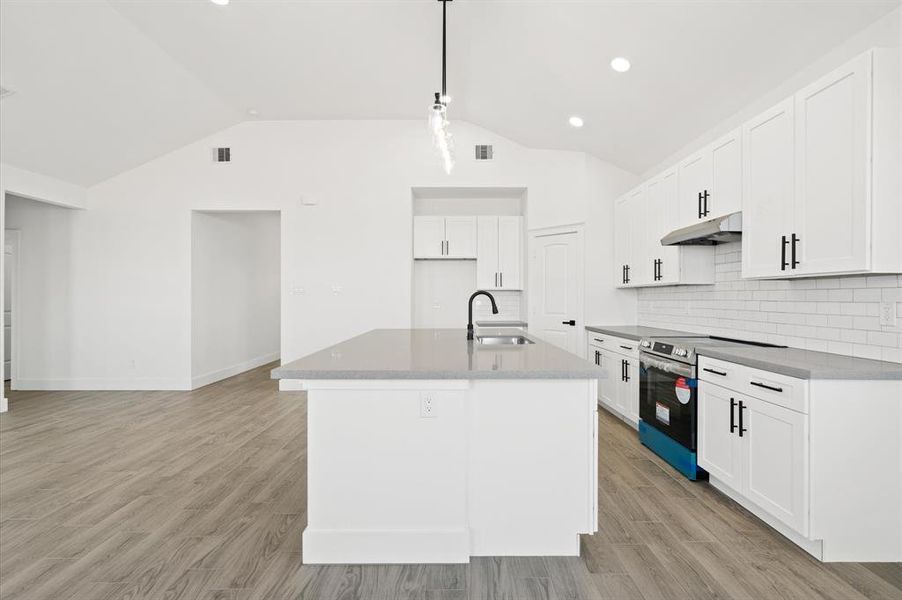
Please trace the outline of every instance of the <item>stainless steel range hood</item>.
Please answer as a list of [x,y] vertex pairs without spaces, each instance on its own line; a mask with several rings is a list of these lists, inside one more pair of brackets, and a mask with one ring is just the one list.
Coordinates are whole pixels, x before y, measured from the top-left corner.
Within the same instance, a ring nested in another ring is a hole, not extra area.
[[731,214],[695,224],[673,231],[662,238],[660,243],[664,246],[685,245],[711,245],[741,240],[742,218],[741,212],[736,212]]

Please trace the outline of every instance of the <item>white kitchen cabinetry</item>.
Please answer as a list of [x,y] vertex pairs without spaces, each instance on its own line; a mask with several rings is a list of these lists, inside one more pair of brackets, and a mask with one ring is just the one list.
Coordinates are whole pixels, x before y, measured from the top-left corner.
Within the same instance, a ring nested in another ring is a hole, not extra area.
[[599,381],[598,391],[599,403],[634,427],[638,427],[639,413],[639,371],[638,344],[634,341],[589,331],[587,358],[607,371],[607,378]]
[[902,428],[902,412],[897,401],[902,393],[901,381],[835,380],[805,380],[702,356],[699,360],[698,429],[698,462],[709,474],[712,484],[817,558],[826,561],[899,561],[902,557],[902,457],[898,452],[898,441]]
[[741,145],[741,130],[737,129],[683,161],[678,167],[678,199],[679,211],[675,219],[680,226],[684,226],[736,212],[741,210],[742,176]]
[[615,266],[615,286],[620,287],[644,287],[658,285],[693,284],[714,284],[714,251],[712,247],[702,246],[661,246],[660,239],[674,228],[678,214],[676,170],[672,170],[659,175],[615,202],[614,218]]
[[902,247],[898,240],[902,205],[899,201],[899,144],[900,110],[898,52],[871,50],[796,93],[792,97],[744,126],[743,277],[789,277],[880,272],[902,271]]
[[502,216],[500,217],[478,217],[477,236],[477,286],[481,289],[504,290],[522,290],[522,237],[523,221],[521,216]]
[[422,216],[415,216],[414,221],[414,259],[476,259],[477,233],[477,217],[464,216],[460,217]]

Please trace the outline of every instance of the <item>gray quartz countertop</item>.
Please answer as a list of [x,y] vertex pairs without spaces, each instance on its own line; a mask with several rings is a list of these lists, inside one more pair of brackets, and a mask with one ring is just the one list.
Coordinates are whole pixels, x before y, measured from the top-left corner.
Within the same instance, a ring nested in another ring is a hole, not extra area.
[[592,332],[611,335],[633,340],[638,341],[644,337],[676,337],[700,335],[682,331],[632,325],[587,325],[585,329]]
[[[272,370],[273,379],[532,379],[590,379],[605,378],[605,370],[577,356],[527,334],[534,344],[503,346],[489,346],[467,341],[465,329],[377,329],[350,339]],[[511,335],[524,335],[523,330],[506,330]],[[493,335],[504,330],[493,329]]]
[[902,380],[902,364],[846,356],[794,348],[738,347],[704,347],[697,349],[700,355],[802,379],[857,380]]
[[515,328],[524,328],[528,326],[527,322],[516,320],[502,320],[494,321],[487,320],[483,321],[476,321],[475,324],[478,327],[489,327],[496,328],[500,327]]

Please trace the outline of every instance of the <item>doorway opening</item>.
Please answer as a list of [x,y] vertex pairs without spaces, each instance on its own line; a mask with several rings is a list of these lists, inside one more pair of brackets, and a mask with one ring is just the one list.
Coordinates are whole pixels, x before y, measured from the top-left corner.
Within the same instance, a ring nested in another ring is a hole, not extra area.
[[206,211],[196,210],[192,212],[191,287],[191,388],[195,389],[280,359],[281,289],[281,211]]

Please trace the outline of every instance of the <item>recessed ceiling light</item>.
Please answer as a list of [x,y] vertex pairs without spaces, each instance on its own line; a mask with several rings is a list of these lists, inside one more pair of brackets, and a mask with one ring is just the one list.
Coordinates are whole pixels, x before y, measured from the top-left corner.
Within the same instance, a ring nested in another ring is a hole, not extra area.
[[217,5],[222,6],[228,5],[230,0],[209,0],[213,3]]
[[623,57],[616,57],[612,59],[610,64],[612,69],[616,71],[621,73],[626,72],[630,69],[631,65],[629,60]]
[[569,123],[572,127],[579,128],[583,126],[584,122],[582,118],[578,116],[571,116],[569,119]]

